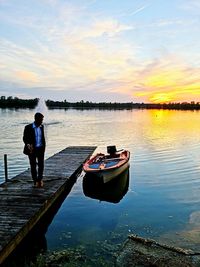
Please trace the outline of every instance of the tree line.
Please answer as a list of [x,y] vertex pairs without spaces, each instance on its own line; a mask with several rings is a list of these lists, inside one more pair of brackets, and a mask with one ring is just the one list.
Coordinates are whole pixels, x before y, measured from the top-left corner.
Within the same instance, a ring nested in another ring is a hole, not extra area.
[[[193,102],[184,102],[178,103],[180,102],[170,103],[139,103],[129,102],[125,103],[113,102],[103,102],[95,103],[97,102],[84,101],[82,100],[78,102],[69,102],[65,100],[64,101],[60,101],[46,100],[46,104],[49,109],[52,108],[64,108],[69,109],[67,108],[87,109],[91,108],[92,109],[163,109],[186,110],[199,110],[200,108],[200,103],[192,101]],[[1,96],[0,99],[0,108],[35,108],[38,103],[39,99],[40,98],[30,99],[21,99],[17,97],[8,96],[10,97]]]

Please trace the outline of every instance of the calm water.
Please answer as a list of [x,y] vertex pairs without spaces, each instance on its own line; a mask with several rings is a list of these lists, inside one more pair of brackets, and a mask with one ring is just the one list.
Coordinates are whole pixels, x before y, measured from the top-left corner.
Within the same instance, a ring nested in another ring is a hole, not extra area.
[[[149,237],[166,243],[184,247],[188,247],[200,250],[199,246],[200,236],[200,129],[200,112],[182,111],[144,110],[122,111],[76,110],[48,110],[45,115],[47,143],[46,158],[71,145],[97,145],[99,151],[105,152],[105,146],[115,144],[118,149],[125,148],[131,151],[129,184],[127,194],[117,203],[103,201],[85,196],[83,189],[83,178],[79,179],[57,213],[46,234],[47,244],[49,250],[71,247],[84,247],[88,253],[96,257],[103,255],[117,244],[121,244],[126,238],[128,234],[134,233],[145,237]],[[34,110],[0,110],[0,121],[1,125],[0,138],[0,181],[4,180],[3,165],[3,155],[8,153],[9,179],[28,168],[28,160],[22,153],[23,146],[22,135],[24,126],[33,120]]]

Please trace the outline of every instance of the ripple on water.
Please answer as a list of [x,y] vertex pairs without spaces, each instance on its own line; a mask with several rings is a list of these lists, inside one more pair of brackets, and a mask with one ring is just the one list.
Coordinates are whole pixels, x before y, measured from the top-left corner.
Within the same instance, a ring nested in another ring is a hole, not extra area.
[[[131,231],[144,236],[153,238],[171,231],[170,240],[175,241],[176,233],[180,233],[192,224],[189,218],[192,213],[199,210],[200,198],[200,171],[199,154],[200,135],[197,135],[199,114],[182,112],[174,111],[163,112],[161,117],[152,116],[152,111],[132,111],[128,112],[102,111],[50,110],[45,118],[47,125],[47,145],[46,158],[70,145],[97,145],[101,148],[105,148],[107,144],[115,143],[120,148],[125,147],[131,151],[130,168],[130,178],[129,191],[119,204],[113,204],[90,199],[83,196],[81,180],[77,182],[59,210],[48,230],[47,237],[49,243],[53,246],[58,242],[61,247],[65,245],[65,240],[59,239],[62,235],[61,231],[72,233],[70,240],[74,245],[85,242],[86,237],[85,233],[90,233],[86,241],[90,242],[90,238],[97,241],[100,235],[104,240],[109,238],[109,230],[120,235],[123,241]],[[0,120],[7,123],[0,133],[0,140],[4,140],[0,145],[0,154],[9,153],[9,175],[14,176],[28,167],[28,159],[22,153],[22,134],[24,125],[32,121],[33,111],[26,110],[18,113],[11,111],[7,113],[5,122],[5,113],[0,113]],[[3,177],[3,163],[0,158],[0,177]],[[194,233],[196,229],[191,227],[188,235]],[[76,232],[77,239],[73,237]],[[88,229],[94,229],[91,233]],[[121,116],[119,120],[117,115]],[[83,239],[79,239],[81,235]]]
[[141,179],[137,179],[138,183],[154,186],[162,188],[162,190],[176,193],[176,191],[180,191],[184,188],[188,189],[193,187],[193,184],[199,185],[200,169],[200,165],[195,155],[198,150],[198,146],[193,144],[193,151],[189,153],[183,153],[182,149],[177,149],[176,147],[168,149],[168,148],[152,150],[148,151],[148,150],[142,152],[134,158],[133,163],[133,172],[135,177],[139,176]]

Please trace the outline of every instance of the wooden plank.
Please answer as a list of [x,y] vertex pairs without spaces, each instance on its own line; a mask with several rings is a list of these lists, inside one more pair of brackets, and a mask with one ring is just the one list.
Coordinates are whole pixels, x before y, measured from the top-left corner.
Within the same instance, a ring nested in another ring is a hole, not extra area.
[[69,182],[81,169],[83,163],[94,151],[97,147],[79,146],[72,146],[74,147],[69,147],[59,152],[46,160],[45,161],[44,180],[44,188],[33,188],[33,183],[31,179],[30,169],[27,170],[11,179],[6,183],[0,184],[0,265],[26,236],[31,230],[48,211],[58,198],[62,195],[65,190],[69,189]]

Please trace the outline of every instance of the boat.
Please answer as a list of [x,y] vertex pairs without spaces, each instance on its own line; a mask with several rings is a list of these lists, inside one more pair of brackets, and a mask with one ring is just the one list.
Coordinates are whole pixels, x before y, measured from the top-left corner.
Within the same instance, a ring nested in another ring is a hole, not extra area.
[[117,151],[115,146],[108,146],[107,149],[107,154],[99,153],[93,156],[83,164],[83,169],[86,174],[89,173],[101,178],[102,179],[104,183],[106,183],[110,181],[123,172],[129,165],[130,152],[128,150],[122,149]]
[[87,173],[83,178],[82,186],[83,188],[83,192],[85,196],[90,198],[108,202],[113,203],[119,203],[123,198],[128,191],[129,185],[129,167],[127,167],[127,169],[120,174],[109,182],[108,183],[104,183],[101,179],[93,176],[93,174]]

